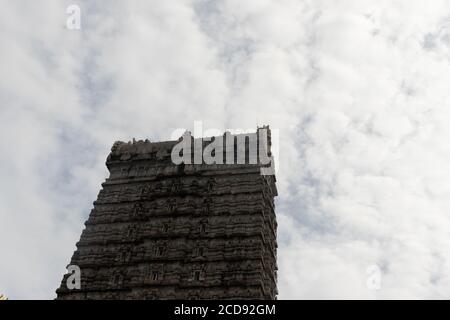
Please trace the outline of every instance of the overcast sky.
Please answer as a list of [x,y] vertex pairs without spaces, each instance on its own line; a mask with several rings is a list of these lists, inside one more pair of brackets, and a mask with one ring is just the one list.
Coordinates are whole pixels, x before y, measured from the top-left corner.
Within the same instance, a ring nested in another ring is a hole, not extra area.
[[[53,298],[103,180],[108,174],[104,163],[114,141],[147,138],[154,140],[169,139],[174,128],[191,128],[196,120],[202,120],[205,128],[255,128],[258,122],[280,130],[277,211],[279,226],[279,298],[450,298],[450,2],[446,0],[335,0],[123,1],[0,0],[0,213],[0,292],[14,299]],[[66,9],[71,3],[81,7],[81,30],[68,30]],[[374,288],[370,279],[379,272],[381,281]]]

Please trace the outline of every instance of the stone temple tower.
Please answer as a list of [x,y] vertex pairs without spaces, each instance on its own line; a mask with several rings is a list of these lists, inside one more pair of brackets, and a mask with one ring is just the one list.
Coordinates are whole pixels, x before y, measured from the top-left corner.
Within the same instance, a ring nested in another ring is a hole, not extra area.
[[[254,155],[252,145],[266,152],[272,162],[270,129],[262,126],[256,133],[236,135],[226,133],[222,136],[205,139],[194,139],[188,132],[178,141],[154,142],[147,141],[115,142],[106,163],[111,175],[103,184],[69,265],[80,267],[81,288],[69,289],[67,285],[70,274],[65,275],[57,291],[57,299],[276,299],[277,295],[277,225],[273,198],[277,195],[275,175],[262,172],[274,163],[263,163],[260,154]],[[173,160],[174,149],[180,146],[183,140],[187,147],[176,154],[184,159],[181,163]],[[223,154],[223,164],[218,161],[212,163],[202,156],[207,152],[214,157]],[[211,151],[211,145],[222,141],[223,149],[217,148]]]

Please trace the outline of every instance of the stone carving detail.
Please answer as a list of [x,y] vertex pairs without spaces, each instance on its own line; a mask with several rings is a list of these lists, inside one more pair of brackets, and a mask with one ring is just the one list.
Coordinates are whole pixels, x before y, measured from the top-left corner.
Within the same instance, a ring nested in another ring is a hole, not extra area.
[[141,219],[144,213],[144,208],[142,203],[136,203],[134,206],[133,212],[132,215],[134,219]]
[[207,183],[207,190],[208,192],[212,192],[215,185],[215,183],[214,179],[210,178]]
[[182,191],[183,185],[181,181],[182,180],[177,179],[173,181],[171,187],[171,193],[176,194]]
[[206,198],[203,200],[203,204],[202,206],[203,210],[203,214],[207,215],[208,214],[210,213],[212,205],[212,199],[210,198]]
[[170,162],[170,151],[176,142],[133,141],[127,142],[115,142],[107,159],[107,166],[111,174],[103,184],[71,261],[79,266],[82,272],[82,290],[69,290],[65,285],[66,274],[57,290],[57,299],[273,299],[277,298],[277,273],[276,250],[277,226],[273,199],[277,194],[274,177],[260,176],[260,164],[230,165],[175,165]]
[[172,214],[172,213],[176,212],[177,209],[176,204],[176,199],[169,199],[167,202],[167,207],[168,213]]
[[113,273],[110,282],[110,287],[114,289],[118,289],[122,288],[124,280],[124,276],[122,272],[120,271],[116,271],[114,272]]

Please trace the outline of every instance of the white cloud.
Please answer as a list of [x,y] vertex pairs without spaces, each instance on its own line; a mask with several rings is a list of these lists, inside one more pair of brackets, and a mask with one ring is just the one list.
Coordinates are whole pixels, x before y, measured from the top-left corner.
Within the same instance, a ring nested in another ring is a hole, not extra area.
[[[308,1],[304,0],[262,1],[108,1],[78,1],[82,14],[82,30],[73,32],[65,29],[67,3],[48,0],[33,4],[23,1],[3,2],[0,17],[0,124],[3,155],[0,188],[0,291],[13,298],[52,298],[106,172],[104,162],[112,142],[136,137],[165,140],[176,127],[192,127],[195,120],[204,120],[206,128],[253,128],[258,121],[281,129],[278,212],[280,225],[279,280],[280,298],[450,298],[450,226],[450,165],[449,129],[450,35],[448,1],[399,0],[395,1]],[[381,290],[367,289],[367,267],[378,264],[382,272]]]

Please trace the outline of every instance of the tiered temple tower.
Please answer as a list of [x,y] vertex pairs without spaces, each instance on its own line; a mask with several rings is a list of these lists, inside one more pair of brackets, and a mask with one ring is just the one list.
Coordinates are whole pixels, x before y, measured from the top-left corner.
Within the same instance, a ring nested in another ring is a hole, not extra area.
[[[259,160],[252,164],[247,154],[244,164],[174,164],[171,155],[172,150],[179,141],[172,141],[151,143],[147,140],[125,143],[116,141],[106,162],[110,175],[104,183],[88,219],[70,263],[79,267],[81,271],[81,289],[68,289],[66,284],[69,274],[65,275],[57,292],[57,299],[276,299],[277,293],[276,233],[277,225],[274,207],[274,198],[277,194],[275,175],[261,175],[261,168],[266,166]],[[224,139],[225,150],[234,149],[234,161],[239,147],[226,145],[225,136],[213,139]],[[271,137],[269,127],[262,127],[268,131],[266,150],[270,156]],[[251,136],[245,140],[245,149],[248,153]],[[239,135],[233,135],[231,140],[239,142]],[[202,141],[203,150],[211,142]],[[258,137],[258,149],[263,144]]]

